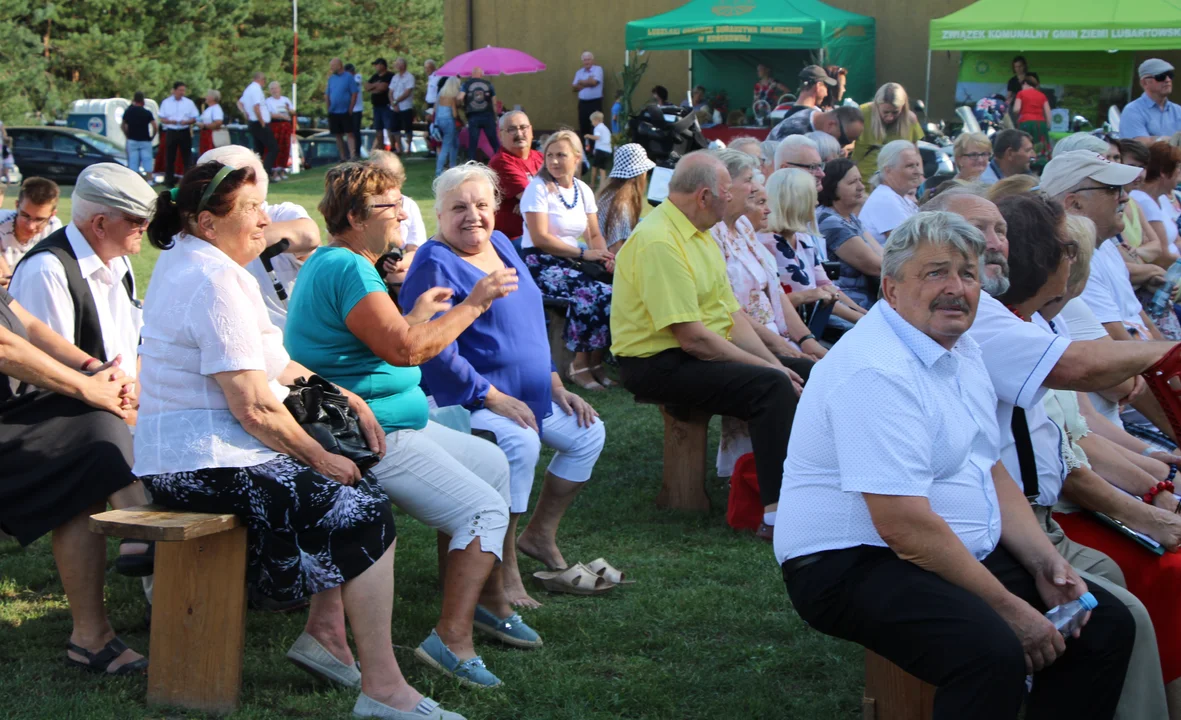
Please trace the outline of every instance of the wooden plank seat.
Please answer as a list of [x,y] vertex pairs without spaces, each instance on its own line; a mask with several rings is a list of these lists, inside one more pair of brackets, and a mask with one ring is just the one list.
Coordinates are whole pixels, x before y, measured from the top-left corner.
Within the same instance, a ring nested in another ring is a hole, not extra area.
[[705,479],[707,472],[707,453],[708,425],[712,415],[686,406],[666,405],[653,400],[637,396],[636,403],[659,405],[664,422],[662,488],[656,500],[658,506],[674,509],[698,511],[709,511],[710,501],[705,491]]
[[151,505],[96,514],[90,518],[90,531],[104,535],[156,542],[152,618],[150,635],[147,703],[228,714],[239,707],[245,634],[247,530],[235,515],[175,512]]
[[862,704],[862,720],[930,720],[933,716],[933,706],[935,687],[909,674],[886,659],[866,649],[865,656],[865,688]]

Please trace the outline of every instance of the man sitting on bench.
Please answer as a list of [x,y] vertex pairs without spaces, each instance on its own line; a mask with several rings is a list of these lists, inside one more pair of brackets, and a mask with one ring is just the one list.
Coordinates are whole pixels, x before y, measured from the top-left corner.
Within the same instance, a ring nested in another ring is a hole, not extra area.
[[721,250],[708,233],[722,219],[731,196],[731,178],[724,164],[705,150],[683,156],[670,180],[668,199],[639,223],[617,257],[611,313],[612,351],[618,359],[624,386],[634,394],[658,402],[747,420],[765,514],[761,535],[769,539],[781,485],[789,432],[803,380],[774,356],[756,334],[733,294]]
[[[1088,586],[1054,548],[1038,524],[1026,498],[1000,462],[1002,433],[996,418],[997,397],[977,343],[966,334],[977,314],[985,242],[982,234],[956,214],[917,213],[895,229],[883,250],[882,299],[811,373],[812,389],[801,401],[780,502],[786,516],[775,532],[775,549],[792,602],[803,620],[818,630],[865,646],[935,687],[934,718],[1015,720],[1026,694],[1026,675],[1034,673],[1025,718],[1113,718],[1133,645],[1134,622],[1125,605],[1099,586]],[[1061,633],[1043,615],[1047,609],[1076,599],[1089,590],[1099,602],[1086,625],[1067,645]]]

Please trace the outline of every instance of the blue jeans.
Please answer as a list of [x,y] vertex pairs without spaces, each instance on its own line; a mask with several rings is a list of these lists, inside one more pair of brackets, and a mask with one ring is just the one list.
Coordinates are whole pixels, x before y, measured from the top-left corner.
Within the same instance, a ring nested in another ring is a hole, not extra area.
[[458,166],[458,150],[459,134],[455,124],[455,117],[453,107],[436,105],[434,123],[442,136],[442,145],[437,154],[436,175],[441,174],[445,168]]
[[482,130],[487,137],[491,146],[492,153],[495,154],[499,148],[499,143],[497,135],[497,118],[493,112],[489,111],[469,116],[468,120],[469,142],[469,160],[478,160],[477,153],[479,145],[479,135]]
[[144,172],[151,173],[154,166],[154,162],[152,144],[150,140],[145,141],[127,140],[126,145],[128,164],[129,168],[138,173],[143,174]]

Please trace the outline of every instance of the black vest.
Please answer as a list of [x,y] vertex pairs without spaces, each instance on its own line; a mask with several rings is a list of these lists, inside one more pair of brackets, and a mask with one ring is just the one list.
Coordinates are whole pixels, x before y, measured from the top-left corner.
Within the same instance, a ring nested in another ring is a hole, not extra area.
[[[53,254],[63,265],[74,309],[74,331],[75,345],[91,356],[104,362],[108,360],[105,353],[102,331],[96,306],[87,282],[81,273],[77,258],[63,227],[38,243],[18,262],[17,267],[35,254],[46,252]],[[123,275],[123,284],[133,304],[139,305],[135,298],[134,280],[130,269]]]

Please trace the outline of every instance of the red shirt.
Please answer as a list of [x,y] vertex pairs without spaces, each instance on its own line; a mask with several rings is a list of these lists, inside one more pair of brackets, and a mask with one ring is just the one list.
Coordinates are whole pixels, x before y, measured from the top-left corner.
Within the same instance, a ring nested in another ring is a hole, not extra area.
[[1044,111],[1044,106],[1048,101],[1047,96],[1038,89],[1028,88],[1019,92],[1016,97],[1021,100],[1022,104],[1021,111],[1017,122],[1042,121],[1047,121]]
[[489,162],[489,167],[498,175],[502,200],[495,218],[496,228],[512,240],[523,235],[523,216],[518,212],[519,204],[519,196],[525,189],[544,164],[544,157],[538,150],[531,150],[527,158],[523,159],[515,155],[505,153],[502,148]]

